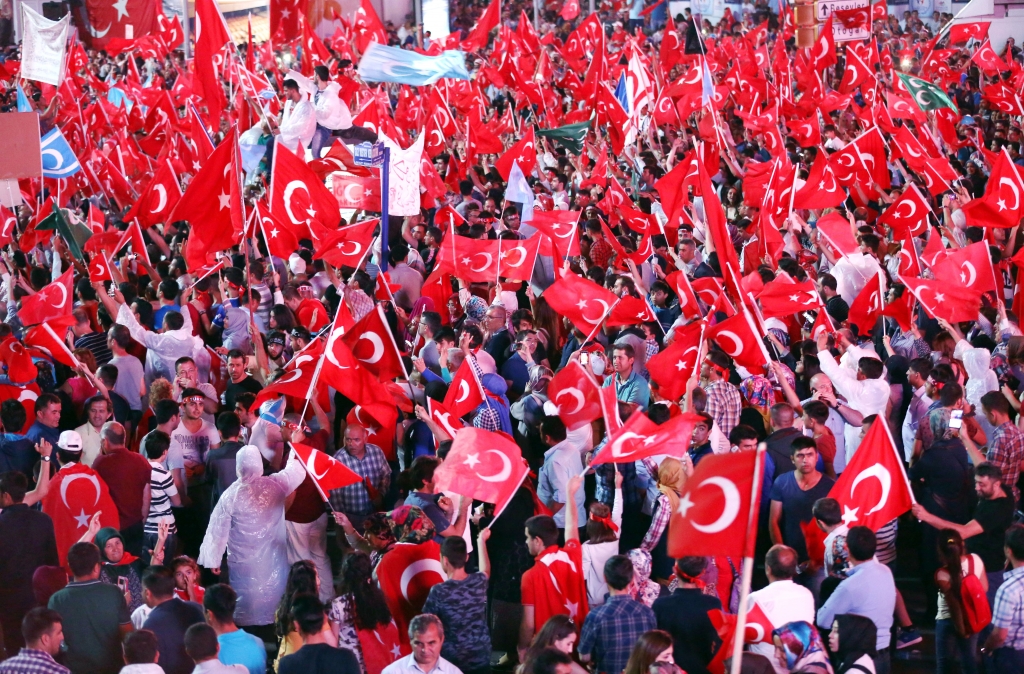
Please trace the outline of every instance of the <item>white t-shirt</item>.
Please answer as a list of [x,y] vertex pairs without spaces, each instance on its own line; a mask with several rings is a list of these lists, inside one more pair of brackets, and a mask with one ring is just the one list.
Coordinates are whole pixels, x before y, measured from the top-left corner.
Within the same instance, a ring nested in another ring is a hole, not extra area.
[[193,467],[203,465],[207,454],[211,447],[220,444],[221,440],[219,433],[214,426],[204,419],[197,433],[191,433],[186,427],[183,419],[171,434],[171,441],[168,453],[167,466],[168,470],[185,469],[186,473],[190,472]]
[[[939,590],[936,619],[950,619],[951,617],[944,593]],[[985,572],[984,564],[978,555],[972,553],[969,557],[973,557],[973,575],[980,579]],[[962,575],[966,577],[969,566],[968,559],[964,556],[961,560],[961,565]]]

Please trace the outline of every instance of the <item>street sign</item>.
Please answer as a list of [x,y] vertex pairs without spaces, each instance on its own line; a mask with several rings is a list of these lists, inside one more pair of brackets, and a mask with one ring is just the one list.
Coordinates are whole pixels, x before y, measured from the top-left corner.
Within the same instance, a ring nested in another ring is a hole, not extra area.
[[352,150],[354,162],[357,166],[377,168],[382,166],[384,162],[384,144],[381,142],[372,143],[364,142],[353,146]]
[[[834,11],[861,8],[866,8],[870,11],[870,0],[818,0],[815,4],[817,21],[823,24]],[[833,24],[833,35],[836,42],[870,39],[870,30],[866,28],[847,29],[840,22],[836,21]]]

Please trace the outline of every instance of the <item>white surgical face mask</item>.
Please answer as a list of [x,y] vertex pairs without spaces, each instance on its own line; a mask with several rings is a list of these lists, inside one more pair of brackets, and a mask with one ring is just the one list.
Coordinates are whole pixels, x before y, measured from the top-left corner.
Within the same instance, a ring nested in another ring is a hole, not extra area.
[[603,375],[605,371],[606,365],[605,359],[597,354],[590,357],[590,364],[594,375],[599,376]]

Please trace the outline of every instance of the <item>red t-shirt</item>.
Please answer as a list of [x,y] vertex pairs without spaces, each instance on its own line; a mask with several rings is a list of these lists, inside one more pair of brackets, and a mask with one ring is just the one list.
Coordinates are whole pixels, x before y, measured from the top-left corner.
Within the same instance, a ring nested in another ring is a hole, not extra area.
[[569,615],[579,629],[588,611],[587,594],[583,572],[582,553],[580,543],[575,540],[568,542],[565,547],[551,546],[543,551],[537,558],[533,566],[523,574],[521,585],[522,604],[534,606],[535,627],[534,632],[538,632],[551,617],[557,615]]
[[101,455],[93,462],[93,468],[107,485],[112,499],[117,507],[121,530],[139,523],[143,520],[141,511],[144,489],[150,482],[152,468],[148,460],[136,453],[124,449]]
[[823,433],[815,438],[817,449],[826,464],[833,465],[837,450],[835,437],[830,428],[825,427]]
[[297,321],[299,326],[308,329],[314,333],[318,331],[327,324],[328,318],[326,310],[321,302],[313,299],[306,298],[301,301],[297,309],[296,314]]
[[[175,587],[175,595],[180,599],[184,601],[191,601],[187,591]],[[205,588],[197,584],[195,589],[197,597],[197,603],[202,603],[205,595]]]

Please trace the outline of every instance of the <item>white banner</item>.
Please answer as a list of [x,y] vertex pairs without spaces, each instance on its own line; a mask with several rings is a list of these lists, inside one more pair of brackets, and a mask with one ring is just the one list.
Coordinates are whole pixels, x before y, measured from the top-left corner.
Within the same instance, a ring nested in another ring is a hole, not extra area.
[[381,133],[380,139],[390,150],[389,193],[388,215],[405,216],[418,215],[420,211],[420,165],[424,144],[425,134],[421,134],[415,143],[404,151],[399,145]]
[[70,14],[65,15],[60,21],[51,21],[38,13],[25,4],[21,4],[22,12],[22,32],[23,38],[21,72],[21,77],[49,84],[55,86],[59,86],[64,73],[66,44],[69,28]]

